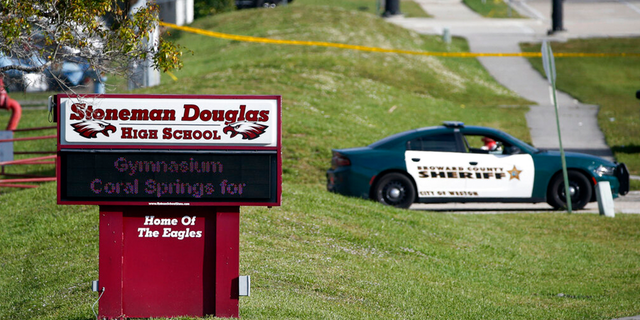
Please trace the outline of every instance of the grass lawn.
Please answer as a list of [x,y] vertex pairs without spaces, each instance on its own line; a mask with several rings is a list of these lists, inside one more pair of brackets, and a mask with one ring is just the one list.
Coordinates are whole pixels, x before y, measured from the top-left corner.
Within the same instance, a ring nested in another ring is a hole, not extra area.
[[[640,314],[639,284],[640,270],[640,236],[637,232],[639,215],[618,215],[613,220],[590,214],[552,214],[461,215],[399,210],[385,207],[369,201],[348,198],[326,192],[322,186],[285,182],[282,208],[243,208],[241,216],[241,239],[240,274],[252,276],[252,296],[240,299],[240,315],[245,319],[297,318],[302,319],[422,319],[426,318],[447,319],[608,319]],[[86,206],[55,206],[55,184],[48,184],[41,188],[0,196],[5,209],[0,217],[4,232],[0,233],[0,302],[0,317],[7,319],[92,319],[91,305],[98,295],[90,291],[90,281],[97,278],[98,208]]]
[[505,1],[501,0],[463,0],[464,3],[472,10],[485,17],[490,18],[525,18],[520,14],[515,10],[510,8]]
[[[167,92],[193,94],[283,94],[284,160],[285,179],[294,178],[299,182],[323,183],[331,149],[367,145],[391,134],[422,126],[438,125],[444,120],[457,120],[504,129],[527,142],[530,138],[524,117],[527,102],[496,83],[475,59],[422,57],[406,55],[371,53],[330,48],[243,43],[174,32],[184,46],[194,50],[195,55],[186,57],[184,70],[174,73],[179,81],[165,77],[162,86],[143,90],[143,92]],[[467,43],[456,38],[448,49],[439,37],[425,37],[390,24],[369,14],[337,8],[319,7],[295,2],[289,6],[275,10],[245,10],[197,22],[193,26],[221,32],[291,40],[310,40],[425,51],[468,51]]]
[[[365,12],[381,15],[384,11],[385,7],[385,0],[294,0],[296,1],[290,5],[300,5],[298,4],[315,6],[340,7],[350,10]],[[400,0],[400,11],[407,17],[430,17],[417,3],[412,0]]]
[[[241,43],[173,31],[173,37],[196,53],[185,57],[185,69],[175,73],[177,81],[165,76],[161,86],[137,91],[143,93],[204,94],[281,94],[283,98],[283,205],[275,208],[243,207],[241,211],[240,274],[252,276],[252,295],[240,300],[240,314],[243,319],[481,319],[609,319],[640,314],[640,235],[637,231],[639,215],[617,215],[615,219],[605,219],[597,215],[552,213],[544,214],[462,215],[393,209],[368,201],[333,194],[326,191],[324,173],[330,164],[330,149],[365,145],[394,133],[451,120],[500,128],[526,141],[530,140],[524,116],[528,103],[497,84],[475,59],[423,57],[360,52],[328,48]],[[55,205],[55,184],[49,183],[38,189],[0,193],[0,319],[94,319],[91,308],[98,295],[90,291],[90,281],[98,278],[98,207]],[[221,32],[281,39],[325,41],[414,50],[439,51],[467,51],[467,44],[457,38],[448,46],[438,37],[425,37],[389,24],[370,13],[351,8],[316,6],[306,1],[294,1],[290,6],[269,10],[242,10],[198,21],[192,26]],[[24,114],[28,125],[47,124],[46,111],[33,110]]]
[[[584,103],[599,105],[598,123],[605,136],[607,143],[611,148],[617,161],[626,163],[631,173],[640,176],[640,100],[636,99],[635,94],[640,88],[640,57],[610,57],[608,58],[556,58],[555,62],[557,73],[557,88],[571,95]],[[571,40],[565,43],[551,43],[554,52],[620,53],[640,53],[640,38],[606,38],[604,39],[589,39]],[[522,44],[522,50],[540,52],[540,44]],[[528,59],[538,71],[544,74],[541,59]],[[640,189],[640,183],[633,181],[635,189]]]
[[400,4],[400,8],[401,12],[406,16],[404,17],[413,18],[422,18],[431,17],[428,13],[423,10],[422,7],[412,0],[401,0]]

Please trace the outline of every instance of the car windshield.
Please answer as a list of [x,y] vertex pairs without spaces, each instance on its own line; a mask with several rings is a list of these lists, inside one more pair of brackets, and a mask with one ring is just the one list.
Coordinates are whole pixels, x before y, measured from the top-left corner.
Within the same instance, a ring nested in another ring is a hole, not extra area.
[[527,150],[527,152],[532,154],[541,152],[542,151],[538,149],[516,138],[505,132],[502,132],[503,135],[512,140],[516,141],[520,143],[520,145],[517,145],[520,147]]

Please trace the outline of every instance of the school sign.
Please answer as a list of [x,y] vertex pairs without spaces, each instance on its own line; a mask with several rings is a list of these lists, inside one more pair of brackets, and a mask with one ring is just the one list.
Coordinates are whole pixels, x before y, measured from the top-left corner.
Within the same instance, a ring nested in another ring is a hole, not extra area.
[[58,123],[57,174],[58,183],[57,202],[62,205],[100,205],[99,278],[93,288],[100,293],[99,319],[110,319],[214,315],[218,317],[238,317],[239,285],[239,206],[279,206],[281,202],[281,96],[143,95],[57,95],[51,100],[50,109]]

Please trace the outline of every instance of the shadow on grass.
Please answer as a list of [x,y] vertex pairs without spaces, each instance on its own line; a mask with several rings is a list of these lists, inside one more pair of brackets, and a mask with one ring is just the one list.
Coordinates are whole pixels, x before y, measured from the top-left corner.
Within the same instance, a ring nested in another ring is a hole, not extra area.
[[[525,212],[537,213],[546,212],[562,212],[567,210],[554,209],[552,208],[545,209],[535,208],[479,208],[438,208],[434,209],[426,208],[416,208],[410,210],[417,211],[444,212],[470,212],[468,213],[477,212],[484,212],[491,213],[495,212],[502,213]],[[581,211],[579,210],[572,210],[575,211]]]

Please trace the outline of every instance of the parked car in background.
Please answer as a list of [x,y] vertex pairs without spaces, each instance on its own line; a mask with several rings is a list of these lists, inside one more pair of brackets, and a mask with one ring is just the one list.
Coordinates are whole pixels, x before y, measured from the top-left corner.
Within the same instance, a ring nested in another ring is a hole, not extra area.
[[[250,8],[258,8],[263,7],[268,8],[272,8],[278,5],[280,5],[286,0],[235,0],[236,7],[239,9]],[[293,2],[293,0],[288,0],[287,3],[289,3]]]
[[[404,132],[385,138],[366,147],[345,149],[333,149],[331,167],[327,172],[327,190],[341,194],[375,200],[388,205],[407,209],[414,202],[428,203],[447,202],[512,202],[533,203],[546,202],[555,208],[567,207],[560,152],[536,149],[504,132],[487,127],[467,126],[460,122],[445,122],[443,126],[423,128]],[[572,207],[581,210],[588,202],[596,201],[594,187],[600,181],[609,181],[613,198],[627,194],[629,188],[629,174],[624,163],[617,164],[598,157],[579,153],[565,152]]]
[[[104,93],[104,83],[106,80],[106,76],[97,74],[95,70],[91,68],[88,62],[81,59],[77,58],[63,61],[49,66],[39,73],[32,72],[30,73],[15,69],[11,69],[5,72],[6,79],[4,81],[9,92],[21,92],[63,91],[93,82],[95,93]],[[0,54],[0,67],[12,65],[27,67],[38,67],[44,65],[46,62],[35,56],[29,59],[18,59]]]
[[[47,76],[42,73],[30,73],[14,69],[10,69],[5,72],[6,79],[4,79],[8,91],[13,92],[19,91],[32,92],[45,91],[49,88]],[[11,65],[25,67],[39,67],[45,64],[45,61],[34,55],[34,56],[28,59],[20,59],[0,54],[0,67],[5,67]]]

